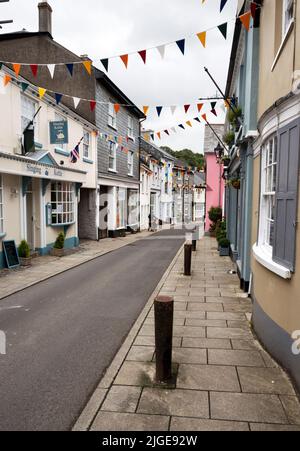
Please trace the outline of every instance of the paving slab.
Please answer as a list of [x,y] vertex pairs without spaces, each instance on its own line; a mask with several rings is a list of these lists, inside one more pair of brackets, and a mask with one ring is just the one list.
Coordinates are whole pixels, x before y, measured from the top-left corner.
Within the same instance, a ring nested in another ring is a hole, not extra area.
[[233,367],[202,365],[186,365],[184,364],[179,366],[179,369],[177,381],[177,387],[179,388],[199,390],[210,391],[219,391],[240,392],[240,387],[237,375],[236,369]]
[[102,403],[101,411],[113,412],[117,412],[134,413],[136,410],[138,402],[139,401],[142,389],[141,387],[115,386],[113,386],[109,391],[103,404]]
[[144,389],[140,400],[137,412],[140,413],[179,416],[209,418],[209,409],[208,394],[207,392],[199,391],[180,390]]
[[207,337],[210,338],[225,338],[229,339],[240,338],[251,338],[252,336],[250,331],[245,331],[244,329],[232,328],[217,328],[209,327],[211,328],[207,328]]
[[273,424],[257,423],[250,423],[250,430],[254,432],[296,432],[300,431],[300,426],[284,425]]
[[264,367],[265,365],[260,353],[258,351],[222,350],[215,349],[213,350],[208,350],[208,363],[212,365],[229,365],[249,367]]
[[136,414],[101,412],[97,416],[91,428],[91,431],[97,431],[128,432],[132,431],[137,432],[145,431],[149,432],[154,431],[168,431],[170,418],[166,416]]
[[243,392],[249,393],[272,394],[291,395],[295,395],[293,388],[288,378],[282,370],[278,368],[246,368],[238,368],[238,372],[241,385]]
[[299,399],[295,396],[280,396],[280,399],[290,423],[296,425],[300,425],[300,406]]
[[186,363],[187,364],[202,364],[206,365],[207,363],[207,353],[206,349],[200,349],[178,348],[174,348],[173,351],[173,362],[175,363],[182,364]]
[[123,364],[114,382],[115,385],[134,386],[144,387],[145,386],[152,386],[155,376],[155,364],[147,362],[131,362],[127,361],[123,363]]
[[218,432],[237,431],[249,431],[249,427],[247,423],[238,422],[232,421],[223,421],[211,420],[188,418],[184,418],[172,417],[171,422],[170,431],[189,432],[191,431],[196,432],[205,432],[214,431]]
[[193,348],[212,349],[231,349],[231,345],[230,340],[224,339],[207,339],[183,338],[182,343],[182,347],[187,348]]
[[153,358],[155,350],[155,348],[154,347],[142,346],[133,346],[130,350],[126,358],[126,360],[131,361],[136,361],[147,362],[147,361],[151,362]]
[[194,311],[213,312],[223,312],[223,306],[222,304],[206,303],[196,303],[188,302],[188,305],[187,310],[190,311]]
[[270,395],[264,395],[237,393],[220,393],[214,392],[210,394],[211,415],[212,419],[241,421],[254,422],[266,422],[282,424],[288,423],[287,417],[278,396]]

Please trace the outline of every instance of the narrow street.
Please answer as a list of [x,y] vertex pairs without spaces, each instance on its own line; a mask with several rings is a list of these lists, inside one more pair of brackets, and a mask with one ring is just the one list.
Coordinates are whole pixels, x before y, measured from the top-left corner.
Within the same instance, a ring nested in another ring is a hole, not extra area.
[[157,284],[183,242],[182,231],[165,231],[154,236],[161,239],[146,239],[120,249],[2,300],[0,306],[0,329],[7,333],[7,343],[8,351],[6,356],[0,356],[0,390],[1,394],[0,413],[0,430],[69,430],[81,412],[104,372],[109,365]]

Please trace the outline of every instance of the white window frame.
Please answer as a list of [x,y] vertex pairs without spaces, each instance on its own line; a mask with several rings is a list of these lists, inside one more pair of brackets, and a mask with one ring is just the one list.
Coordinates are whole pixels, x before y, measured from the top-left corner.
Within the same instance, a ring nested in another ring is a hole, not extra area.
[[[67,118],[61,114],[57,112],[55,112],[55,121],[63,121],[67,122]],[[57,148],[64,151],[68,151],[68,145],[66,144],[60,144],[56,145],[56,149]]]
[[294,20],[294,0],[283,0],[282,24],[282,36],[283,40],[288,32],[290,27]]
[[127,192],[126,188],[117,187],[116,192],[116,208],[117,212],[116,225],[117,230],[126,228],[127,224]]
[[52,216],[52,220],[51,224],[54,226],[62,226],[76,223],[75,222],[75,191],[74,184],[69,182],[61,182],[51,182],[51,194]]
[[129,176],[133,176],[134,174],[134,153],[132,151],[128,151],[128,157],[127,155],[128,165],[128,174]]
[[0,175],[0,235],[3,234],[4,234],[4,198],[3,181],[3,177],[1,173]]
[[[116,143],[111,141],[109,143],[108,162],[108,170],[112,172],[116,172]],[[111,166],[111,162],[113,163]]]
[[276,182],[278,162],[278,140],[277,135],[273,135],[262,145],[261,156],[262,160],[261,175],[261,191],[260,214],[259,237],[259,246],[263,248],[265,253],[271,258],[273,254],[273,247],[271,241],[271,236],[272,224],[273,226],[273,240],[274,238],[274,229],[275,219],[272,215],[271,209],[273,204],[273,215],[275,211]]
[[117,130],[117,114],[115,110],[114,105],[113,103],[109,103],[108,108],[108,125],[112,128],[116,130]]
[[128,118],[128,126],[127,135],[129,138],[134,139],[134,124],[133,117],[129,115]]
[[[33,116],[37,111],[39,104],[36,100],[22,93],[21,94],[21,133],[23,134],[24,131],[26,127],[30,122],[32,120]],[[33,124],[34,126],[34,136],[35,142],[38,141],[39,132],[38,119],[38,115],[34,120]],[[34,111],[31,111],[30,117],[29,117],[24,110],[25,103],[27,103],[27,107],[30,103],[34,107]]]
[[91,151],[90,153],[91,145],[91,135],[89,131],[87,130],[83,130],[83,158],[88,159],[92,158],[91,157]]

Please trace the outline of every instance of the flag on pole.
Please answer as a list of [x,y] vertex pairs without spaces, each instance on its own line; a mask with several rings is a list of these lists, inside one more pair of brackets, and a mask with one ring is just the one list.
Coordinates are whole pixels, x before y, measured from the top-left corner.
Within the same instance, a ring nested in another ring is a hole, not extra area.
[[74,164],[76,164],[78,160],[79,158],[80,160],[80,152],[79,147],[84,138],[82,137],[78,144],[75,147],[71,152],[70,155],[70,162]]

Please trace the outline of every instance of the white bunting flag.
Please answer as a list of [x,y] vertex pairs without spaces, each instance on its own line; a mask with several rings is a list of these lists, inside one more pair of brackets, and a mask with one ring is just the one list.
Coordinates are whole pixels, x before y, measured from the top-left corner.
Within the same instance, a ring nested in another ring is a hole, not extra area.
[[55,66],[55,64],[50,64],[48,65],[47,66],[48,70],[49,70],[50,75],[52,79],[54,78]]
[[163,59],[164,59],[165,53],[165,45],[160,45],[162,46],[158,46],[157,49],[159,52],[162,58]]
[[80,98],[74,97],[73,96],[74,106],[76,110],[81,100]]

